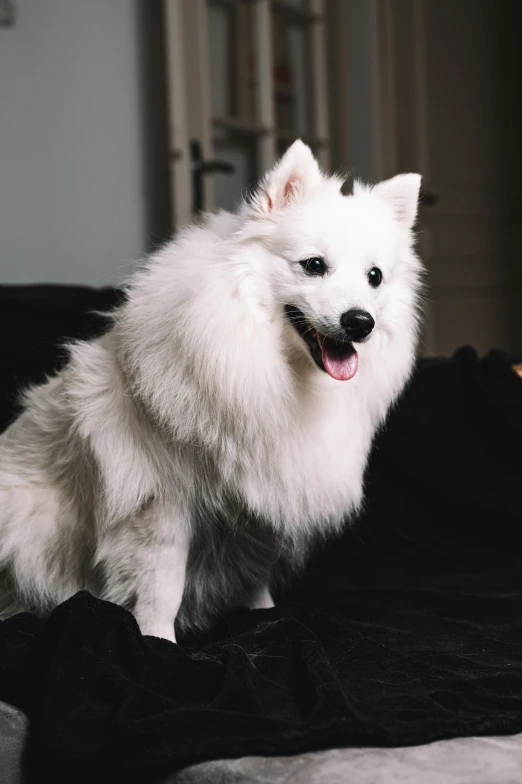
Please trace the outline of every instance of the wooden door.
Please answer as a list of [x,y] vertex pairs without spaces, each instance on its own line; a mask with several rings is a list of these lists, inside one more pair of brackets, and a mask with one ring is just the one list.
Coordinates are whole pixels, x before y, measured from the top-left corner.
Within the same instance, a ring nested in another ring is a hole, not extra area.
[[382,128],[387,174],[411,170],[423,173],[423,186],[437,201],[420,209],[421,251],[428,268],[429,285],[424,353],[448,354],[461,344],[473,344],[481,353],[492,347],[522,351],[522,337],[517,333],[515,311],[521,309],[520,259],[513,264],[514,238],[520,228],[520,215],[514,220],[514,207],[520,193],[519,177],[512,169],[521,152],[513,146],[513,135],[506,134],[510,104],[517,96],[506,65],[501,33],[507,22],[499,17],[500,4],[485,0],[381,0],[381,50],[384,93]]

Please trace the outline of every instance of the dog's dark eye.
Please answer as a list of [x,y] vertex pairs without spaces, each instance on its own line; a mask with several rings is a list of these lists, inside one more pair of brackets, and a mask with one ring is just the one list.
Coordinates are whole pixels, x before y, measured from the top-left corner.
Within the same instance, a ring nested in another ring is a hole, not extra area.
[[318,257],[314,257],[307,259],[300,262],[301,266],[308,275],[315,276],[324,276],[327,271],[327,266],[325,262],[322,258]]
[[373,288],[377,288],[381,283],[383,278],[382,273],[380,269],[374,266],[368,273],[368,280],[370,284]]

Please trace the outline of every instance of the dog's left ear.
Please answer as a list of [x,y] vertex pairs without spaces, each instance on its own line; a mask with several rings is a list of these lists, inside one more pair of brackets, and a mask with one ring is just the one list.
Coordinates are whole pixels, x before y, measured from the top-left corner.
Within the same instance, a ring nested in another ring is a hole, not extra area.
[[254,211],[262,216],[267,215],[292,203],[300,200],[320,184],[323,178],[318,163],[309,147],[298,139],[291,145],[277,164],[266,174],[251,200],[251,206]]
[[411,230],[415,222],[417,212],[419,195],[421,180],[421,175],[414,173],[407,173],[398,175],[390,179],[377,184],[372,188],[371,192],[376,195],[385,200],[393,209],[396,221],[407,230]]

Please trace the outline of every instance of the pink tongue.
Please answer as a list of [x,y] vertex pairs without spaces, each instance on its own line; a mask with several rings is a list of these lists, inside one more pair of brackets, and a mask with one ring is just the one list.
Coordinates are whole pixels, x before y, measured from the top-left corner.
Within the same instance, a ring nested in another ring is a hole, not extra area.
[[349,380],[354,377],[358,369],[358,356],[357,352],[353,347],[351,351],[348,347],[344,352],[342,349],[336,350],[332,349],[326,344],[322,335],[317,333],[318,341],[322,351],[322,362],[327,373],[336,380],[343,381]]

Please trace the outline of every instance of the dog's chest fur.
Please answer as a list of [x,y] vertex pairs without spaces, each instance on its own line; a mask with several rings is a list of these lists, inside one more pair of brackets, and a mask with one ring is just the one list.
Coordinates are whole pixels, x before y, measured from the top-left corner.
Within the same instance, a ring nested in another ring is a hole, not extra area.
[[369,407],[359,394],[355,384],[350,389],[336,390],[327,389],[304,393],[292,413],[281,406],[279,428],[271,420],[269,433],[260,418],[258,432],[246,450],[238,448],[233,467],[226,468],[233,492],[251,513],[265,520],[280,533],[292,537],[298,537],[303,533],[307,536],[317,527],[338,526],[347,515],[359,506],[362,496],[364,470],[374,428]]

